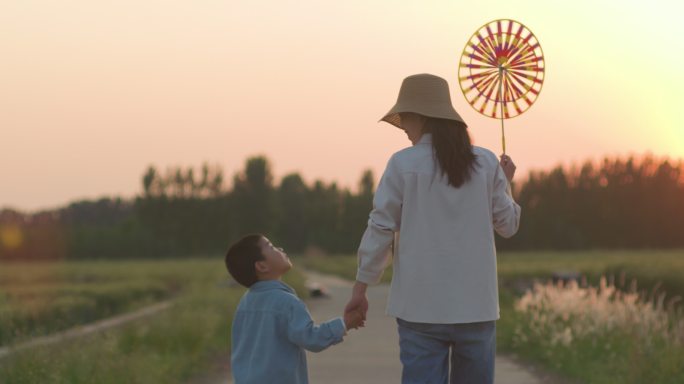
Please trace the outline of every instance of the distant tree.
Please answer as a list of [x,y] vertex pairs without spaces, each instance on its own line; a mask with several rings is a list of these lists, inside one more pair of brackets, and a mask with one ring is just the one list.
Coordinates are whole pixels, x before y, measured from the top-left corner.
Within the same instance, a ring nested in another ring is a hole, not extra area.
[[198,185],[195,179],[194,175],[194,171],[192,167],[189,167],[186,171],[186,176],[185,176],[187,191],[187,196],[194,198],[199,197],[199,192]]
[[338,188],[336,183],[332,183],[328,185],[318,179],[309,190],[307,198],[308,201],[306,214],[310,224],[309,239],[309,245],[311,245],[332,252],[338,252],[340,248],[339,244],[343,241],[340,236],[341,223],[340,219],[343,207],[343,194]]
[[343,196],[342,211],[340,219],[340,230],[341,240],[338,246],[338,252],[349,253],[356,251],[364,231],[366,229],[369,216],[372,207],[372,203],[374,192],[374,177],[371,170],[366,170],[362,175],[358,185],[358,194],[354,194],[349,191],[344,191]]
[[273,184],[273,178],[270,165],[265,157],[258,156],[247,159],[244,171],[234,176],[233,199],[237,222],[237,227],[243,233],[261,232],[270,233],[276,228],[276,203]]
[[217,166],[210,173],[208,187],[209,195],[215,197],[220,196],[223,191],[223,184],[224,180],[223,171],[221,167]]
[[152,187],[154,182],[157,177],[157,171],[153,166],[149,166],[143,177],[143,184],[144,196],[148,197],[152,196]]
[[361,179],[359,183],[359,195],[367,198],[372,196],[374,192],[374,176],[372,170],[369,169],[364,171],[362,175]]
[[280,211],[278,227],[278,238],[287,250],[299,252],[304,250],[308,241],[308,235],[310,228],[309,219],[306,214],[307,210],[308,196],[309,191],[303,180],[299,174],[295,173],[284,176],[278,189],[278,204]]

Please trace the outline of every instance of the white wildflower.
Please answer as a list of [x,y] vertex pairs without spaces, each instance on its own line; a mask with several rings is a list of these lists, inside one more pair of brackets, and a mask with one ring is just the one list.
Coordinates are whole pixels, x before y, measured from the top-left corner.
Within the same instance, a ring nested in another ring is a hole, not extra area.
[[515,310],[529,315],[531,331],[539,336],[548,335],[550,344],[570,345],[574,338],[597,334],[618,329],[637,335],[644,341],[649,342],[655,335],[659,335],[669,342],[684,343],[684,319],[675,320],[670,314],[673,308],[664,305],[664,294],[650,302],[633,292],[621,292],[603,276],[598,287],[580,287],[575,280],[565,285],[561,282],[554,284],[550,282],[546,284],[535,283],[533,289],[525,293],[515,304]]

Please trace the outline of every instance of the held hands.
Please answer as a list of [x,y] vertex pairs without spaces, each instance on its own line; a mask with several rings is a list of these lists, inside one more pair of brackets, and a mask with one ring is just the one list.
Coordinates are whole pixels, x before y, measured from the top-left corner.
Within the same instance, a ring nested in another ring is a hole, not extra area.
[[503,153],[500,157],[500,164],[509,183],[511,182],[514,176],[516,169],[516,167],[514,163],[510,157],[504,154]]
[[360,310],[353,310],[351,311],[345,312],[344,316],[344,320],[347,330],[356,329],[360,327],[365,327],[365,322],[364,317]]
[[365,326],[366,315],[368,308],[368,301],[366,295],[366,291],[367,285],[364,283],[356,282],[353,289],[351,298],[345,308],[345,312],[344,316],[345,324],[351,324],[359,315],[360,319],[360,323],[358,325],[351,327],[348,325],[347,329],[357,328]]

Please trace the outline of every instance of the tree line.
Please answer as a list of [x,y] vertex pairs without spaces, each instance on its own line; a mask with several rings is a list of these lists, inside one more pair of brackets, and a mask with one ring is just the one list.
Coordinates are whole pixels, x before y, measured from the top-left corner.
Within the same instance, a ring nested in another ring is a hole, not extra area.
[[142,192],[133,200],[114,198],[79,201],[57,210],[28,214],[8,209],[0,211],[0,259],[56,259],[115,258],[199,256],[225,252],[230,243],[246,233],[262,232],[292,253],[313,249],[334,253],[353,253],[364,230],[372,204],[374,177],[371,171],[363,172],[356,191],[318,180],[308,185],[298,173],[287,174],[276,184],[268,159],[258,156],[247,159],[243,170],[234,175],[231,188],[226,188],[223,169],[217,165],[203,164],[199,169],[176,167],[163,172],[150,166],[142,177]]
[[[134,199],[108,198],[78,201],[56,210],[27,214],[9,209],[0,210],[0,259],[13,260],[112,258],[155,258],[208,255],[224,252],[230,243],[246,233],[262,232],[294,254],[313,249],[333,254],[354,253],[368,221],[374,189],[374,176],[370,170],[363,173],[355,191],[318,180],[308,185],[298,173],[289,174],[275,182],[268,158],[258,156],[247,159],[243,170],[234,175],[229,189],[221,166],[204,164],[199,169],[176,167],[162,172],[150,166],[142,177],[142,192]],[[682,163],[645,156],[641,158],[607,158],[598,163],[588,161],[580,166],[565,167],[559,166],[549,171],[531,172],[527,178],[513,186],[515,199],[523,207],[519,233],[511,239],[497,238],[497,248],[523,250],[546,249],[669,248],[684,247],[684,167]]]
[[581,249],[596,248],[605,249],[672,248],[684,247],[684,165],[682,161],[658,160],[650,155],[639,158],[606,158],[600,163],[586,162],[580,166],[567,168],[559,166],[547,172],[532,172],[524,183],[517,188],[516,199],[523,208],[519,233],[512,238],[500,241],[501,247],[517,249]]

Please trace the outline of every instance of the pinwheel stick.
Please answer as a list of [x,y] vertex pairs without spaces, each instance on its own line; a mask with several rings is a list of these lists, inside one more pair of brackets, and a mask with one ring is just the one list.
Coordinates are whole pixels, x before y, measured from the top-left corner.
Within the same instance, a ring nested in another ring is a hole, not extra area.
[[502,141],[503,153],[505,156],[506,152],[505,134],[504,129],[504,112],[503,105],[504,101],[503,92],[503,84],[505,68],[501,64],[499,67],[499,92],[500,114],[501,125]]

